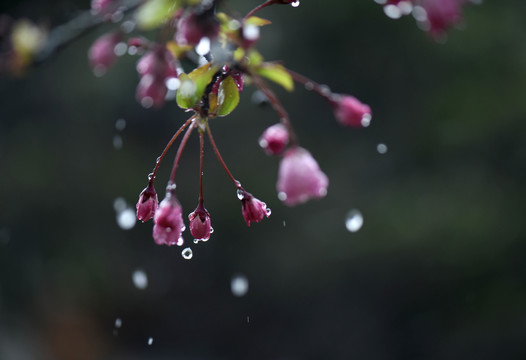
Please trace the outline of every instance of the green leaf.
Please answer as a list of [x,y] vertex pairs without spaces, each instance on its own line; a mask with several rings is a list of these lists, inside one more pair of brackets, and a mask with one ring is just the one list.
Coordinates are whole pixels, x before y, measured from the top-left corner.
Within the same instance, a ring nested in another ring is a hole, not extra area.
[[262,26],[271,24],[271,21],[255,16],[250,16],[245,22],[245,24],[250,25],[258,26]]
[[251,50],[248,54],[248,57],[249,65],[253,67],[256,66],[260,65],[263,61],[263,58],[261,54],[255,50]]
[[239,91],[236,83],[232,77],[228,76],[227,78],[222,81],[219,87],[217,97],[218,109],[217,116],[225,116],[232,112],[237,106],[240,100]]
[[154,29],[165,23],[167,21],[172,17],[179,6],[179,2],[175,0],[149,0],[138,8],[134,15],[138,25],[142,29],[149,30]]
[[293,91],[294,87],[294,83],[292,78],[288,71],[280,64],[274,63],[263,63],[255,69],[256,73],[280,85],[288,91]]
[[177,103],[181,108],[186,109],[193,108],[197,101],[201,98],[206,87],[209,84],[217,70],[218,69],[209,63],[205,65],[197,68],[188,74],[180,74],[179,79],[181,83],[177,91],[176,98]]
[[179,75],[179,79],[181,82],[176,94],[176,101],[179,107],[184,109],[188,109],[192,108],[197,100],[197,98],[195,95],[195,91],[196,87],[194,82],[190,78],[187,74],[183,73]]

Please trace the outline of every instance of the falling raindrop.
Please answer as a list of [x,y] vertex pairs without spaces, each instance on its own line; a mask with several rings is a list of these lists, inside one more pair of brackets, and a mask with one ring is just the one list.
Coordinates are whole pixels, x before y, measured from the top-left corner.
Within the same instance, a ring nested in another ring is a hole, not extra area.
[[361,121],[361,125],[364,127],[368,127],[370,125],[372,118],[371,114],[366,113],[366,114],[363,115]]
[[286,227],[286,222],[284,219],[282,222],[283,227]]
[[193,253],[192,249],[188,247],[188,248],[183,249],[182,254],[183,258],[187,260],[192,259],[193,255]]
[[346,227],[349,232],[356,232],[361,229],[364,220],[363,219],[362,213],[358,210],[357,209],[353,209],[348,212],[346,217],[345,224]]
[[293,2],[292,1],[291,6],[296,8],[299,7],[300,3],[300,2],[301,1],[297,0]]
[[278,199],[282,201],[285,201],[287,198],[287,196],[285,192],[279,192],[278,195]]
[[115,127],[117,131],[121,131],[125,129],[126,125],[126,120],[121,118],[115,122]]
[[239,274],[232,277],[230,286],[231,288],[231,292],[232,292],[234,296],[240,297],[245,295],[248,291],[249,284],[248,281],[247,277],[241,274]]
[[135,226],[136,222],[136,215],[135,211],[131,208],[126,208],[126,209],[122,211],[117,214],[117,223],[120,228],[124,230],[129,230],[133,228]]
[[122,324],[122,320],[120,318],[116,318],[115,321],[114,325],[116,329],[117,328],[121,328]]
[[136,269],[132,274],[132,280],[134,285],[137,289],[142,290],[146,289],[148,285],[148,278],[146,274],[143,270],[139,269]]
[[250,322],[250,318],[247,314],[246,318],[246,322],[249,323]]
[[252,103],[263,106],[269,103],[269,101],[266,95],[262,92],[258,90],[252,94],[251,99]]
[[114,210],[119,213],[126,209],[127,205],[127,204],[124,198],[120,197],[119,197],[115,199],[113,203]]
[[123,145],[123,140],[121,136],[119,135],[115,135],[113,138],[113,147],[117,150],[121,149]]
[[150,346],[153,344],[153,337],[149,337],[148,340],[147,344]]
[[377,146],[377,152],[380,154],[384,154],[388,151],[388,147],[383,143],[379,143]]

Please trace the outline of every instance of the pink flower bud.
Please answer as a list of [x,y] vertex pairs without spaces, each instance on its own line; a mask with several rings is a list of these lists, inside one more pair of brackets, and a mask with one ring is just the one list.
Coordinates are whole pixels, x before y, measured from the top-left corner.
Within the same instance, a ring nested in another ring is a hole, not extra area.
[[110,66],[114,64],[118,57],[115,53],[115,47],[121,39],[121,33],[110,33],[102,36],[97,39],[93,44],[89,50],[88,57],[90,61],[92,69],[97,74],[102,75]]
[[335,116],[339,123],[345,126],[358,127],[365,127],[369,126],[372,117],[371,114],[371,110],[369,106],[360,102],[359,100],[352,96],[346,95],[336,96],[336,99],[332,101],[333,109],[334,107]]
[[435,38],[439,37],[444,34],[446,30],[455,24],[462,20],[462,15],[461,6],[466,0],[422,0],[422,6],[426,14],[426,19],[424,22],[425,29]]
[[169,77],[177,77],[177,73],[175,68],[174,59],[170,52],[160,46],[155,49],[146,53],[146,54],[141,57],[137,63],[136,69],[140,76],[150,75],[163,80]]
[[188,216],[190,223],[190,231],[195,240],[207,241],[210,237],[211,231],[211,220],[210,215],[206,209],[201,204]]
[[238,189],[238,197],[242,203],[242,213],[248,227],[252,221],[253,222],[257,223],[261,221],[266,215],[267,219],[270,216],[271,212],[270,208],[267,208],[266,204],[253,196],[253,195],[249,193],[244,190]]
[[91,8],[93,13],[97,15],[103,15],[111,13],[116,8],[115,1],[113,0],[92,0],[91,3]]
[[267,154],[272,155],[276,155],[282,152],[285,147],[289,141],[289,135],[287,130],[285,126],[278,123],[266,129],[262,135],[259,140],[259,145],[264,149]]
[[136,99],[142,106],[146,108],[155,107],[159,107],[164,104],[165,98],[167,92],[167,88],[164,80],[158,79],[151,75],[144,75],[141,79],[137,87],[136,92]]
[[181,19],[178,23],[176,35],[176,41],[181,44],[197,45],[203,37],[208,37],[211,41],[216,38],[219,31],[219,23],[213,14],[213,12],[207,11],[200,14],[191,13]]
[[154,215],[158,207],[158,197],[154,187],[151,182],[140,194],[139,200],[136,205],[137,213],[137,219],[145,222],[151,219]]
[[169,245],[167,246],[176,245],[181,246],[184,241],[182,237],[182,233],[185,229],[182,216],[182,208],[172,191],[167,191],[166,197],[163,199],[155,213],[154,219],[153,236],[155,243],[159,245]]
[[325,196],[327,192],[328,182],[328,177],[321,171],[317,162],[306,149],[299,147],[295,147],[286,152],[280,164],[277,184],[278,198],[288,205],[291,206],[305,202],[311,198],[320,198]]

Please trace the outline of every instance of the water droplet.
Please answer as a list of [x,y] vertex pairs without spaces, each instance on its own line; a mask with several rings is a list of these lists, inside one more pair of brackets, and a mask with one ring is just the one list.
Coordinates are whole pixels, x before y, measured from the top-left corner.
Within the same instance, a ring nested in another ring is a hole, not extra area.
[[229,20],[228,26],[231,30],[235,31],[239,29],[241,27],[241,23],[239,21],[235,20],[231,20],[230,22]]
[[234,296],[240,297],[245,295],[248,291],[249,284],[248,281],[247,277],[241,274],[239,274],[232,277],[230,287],[231,285],[231,292],[232,292]]
[[138,48],[135,46],[129,46],[128,49],[128,54],[134,56],[132,55],[136,55],[138,52]]
[[250,318],[247,314],[246,318],[246,322],[249,323],[250,322]]
[[154,174],[153,173],[149,173],[148,176],[148,181],[151,181],[154,176]]
[[126,209],[127,205],[127,204],[124,198],[120,197],[119,197],[115,199],[113,203],[114,210],[119,213]]
[[101,65],[98,65],[93,68],[93,72],[96,77],[101,77],[106,74],[107,69],[106,67]]
[[171,78],[166,79],[165,83],[167,88],[170,90],[174,91],[178,89],[181,83],[179,79],[174,77],[169,77]]
[[384,12],[389,18],[396,19],[400,18],[402,15],[402,13],[398,6],[391,4],[384,6],[383,11],[384,9]]
[[111,15],[111,18],[110,18],[113,23],[117,23],[121,21],[123,19],[124,15],[123,11],[120,9],[119,9]]
[[146,289],[148,285],[148,279],[146,274],[143,270],[139,269],[136,269],[132,274],[132,280],[134,285],[137,289],[142,290]]
[[134,30],[135,26],[136,25],[134,21],[128,20],[126,21],[124,21],[121,25],[121,30],[125,33],[130,33]]
[[284,219],[282,222],[283,227],[286,227],[286,222]]
[[287,196],[285,192],[279,192],[278,195],[278,199],[282,201],[285,201],[287,198]]
[[412,14],[416,21],[422,22],[427,21],[427,13],[426,11],[423,7],[419,6],[415,6],[413,9]]
[[192,249],[188,247],[188,248],[183,249],[182,254],[183,258],[187,260],[192,259],[193,255],[193,253]]
[[299,7],[300,3],[300,2],[301,1],[297,0],[293,2],[292,1],[291,6],[296,8]]
[[186,230],[186,226],[184,224],[181,229],[181,232],[184,232]]
[[348,212],[346,217],[345,224],[346,227],[349,232],[356,232],[361,229],[364,220],[363,219],[362,213],[358,210],[357,209],[353,209]]
[[150,337],[149,336],[147,344],[150,346],[153,344],[153,339],[154,338]]
[[272,212],[270,208],[266,208],[266,215],[267,217],[270,216]]
[[120,42],[115,45],[114,50],[115,55],[120,56],[122,56],[126,54],[127,50],[127,44],[123,42]]
[[383,143],[379,143],[377,146],[377,152],[381,154],[385,154],[388,150],[388,147]]
[[306,90],[310,91],[313,90],[314,86],[315,85],[311,82],[306,82],[304,86]]
[[196,53],[199,55],[203,56],[209,53],[210,51],[210,44],[211,46],[210,39],[207,37],[202,37],[200,41],[195,48]]
[[117,214],[117,223],[120,228],[124,230],[129,230],[133,228],[135,226],[136,222],[136,215],[135,211],[131,208],[126,208],[126,209],[122,211]]
[[117,150],[121,149],[123,145],[123,140],[121,136],[119,135],[115,135],[113,138],[113,147]]
[[366,114],[363,115],[361,121],[361,125],[364,127],[368,127],[370,125],[372,118],[371,114],[366,113]]
[[117,131],[121,131],[125,129],[126,125],[126,120],[121,118],[115,122],[115,127]]
[[320,90],[321,94],[327,97],[331,96],[332,95],[332,91],[330,90],[329,86],[325,85],[320,85]]
[[178,246],[182,246],[184,243],[184,238],[181,236],[180,236],[177,241],[176,245]]
[[258,26],[252,25],[245,25],[243,28],[243,37],[248,40],[250,41],[254,41],[258,39],[260,34],[260,31]]
[[152,107],[154,102],[152,98],[148,96],[141,98],[141,105],[145,108],[147,109]]
[[239,200],[243,200],[245,196],[244,191],[240,189],[239,190],[238,188],[236,193]]
[[269,103],[269,101],[266,95],[262,92],[258,90],[252,94],[251,99],[252,102],[257,105],[265,105]]
[[266,149],[268,147],[268,143],[267,140],[266,140],[262,138],[262,139],[259,140],[259,146],[264,149]]
[[212,226],[210,229],[210,234],[214,233],[214,229]]
[[404,15],[407,15],[411,13],[413,9],[413,6],[411,2],[409,1],[400,1],[402,2],[398,3],[398,7]]
[[169,182],[166,187],[166,191],[168,192],[175,191],[176,187],[176,184],[172,182]]
[[116,329],[117,328],[121,328],[122,324],[122,320],[120,318],[116,318],[115,321],[114,325]]

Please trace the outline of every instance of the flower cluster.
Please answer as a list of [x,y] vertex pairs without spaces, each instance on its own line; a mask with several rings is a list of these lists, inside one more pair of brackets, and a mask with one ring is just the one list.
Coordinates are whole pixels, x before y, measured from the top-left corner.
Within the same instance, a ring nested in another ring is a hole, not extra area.
[[[200,141],[200,187],[197,207],[188,216],[190,233],[195,242],[207,241],[213,232],[211,215],[205,207],[203,188],[203,171],[204,141],[208,139],[215,154],[234,186],[241,204],[241,213],[248,226],[270,216],[271,210],[265,203],[247,191],[231,173],[221,155],[210,128],[210,120],[228,115],[237,107],[245,84],[252,84],[262,93],[277,113],[278,122],[265,130],[259,139],[259,144],[268,155],[281,157],[276,186],[278,198],[289,207],[326,196],[328,187],[328,178],[309,151],[300,146],[289,115],[269,85],[269,80],[292,92],[295,81],[325,99],[341,126],[367,127],[371,119],[371,108],[352,96],[334,93],[327,87],[284,67],[281,63],[265,61],[256,48],[261,27],[268,25],[270,21],[254,16],[255,12],[273,4],[291,4],[297,7],[297,2],[286,0],[268,0],[240,19],[218,11],[216,1],[195,1],[149,0],[139,5],[130,17],[139,29],[150,30],[159,27],[162,40],[154,41],[133,33],[126,39],[130,28],[129,24],[102,36],[94,42],[88,54],[91,65],[96,75],[103,75],[117,60],[124,46],[131,55],[140,55],[136,67],[139,78],[136,93],[137,101],[144,107],[160,107],[168,100],[175,100],[178,106],[192,114],[175,133],[157,160],[146,187],[140,194],[137,204],[137,218],[143,222],[153,219],[153,237],[157,245],[182,245],[184,241],[182,235],[186,228],[181,205],[176,196],[176,174],[183,151],[191,134],[197,131]],[[155,188],[157,172],[166,155],[181,135],[164,198],[160,203]],[[106,21],[112,21],[116,12],[123,11],[114,0],[92,1],[92,12]],[[196,66],[188,72],[184,68],[189,60]]]
[[378,3],[383,5],[385,14],[391,18],[396,19],[406,15],[412,14],[421,28],[429,33],[434,39],[442,39],[445,35],[448,29],[460,23],[462,19],[462,6],[469,2],[476,3],[481,0],[374,0]]

